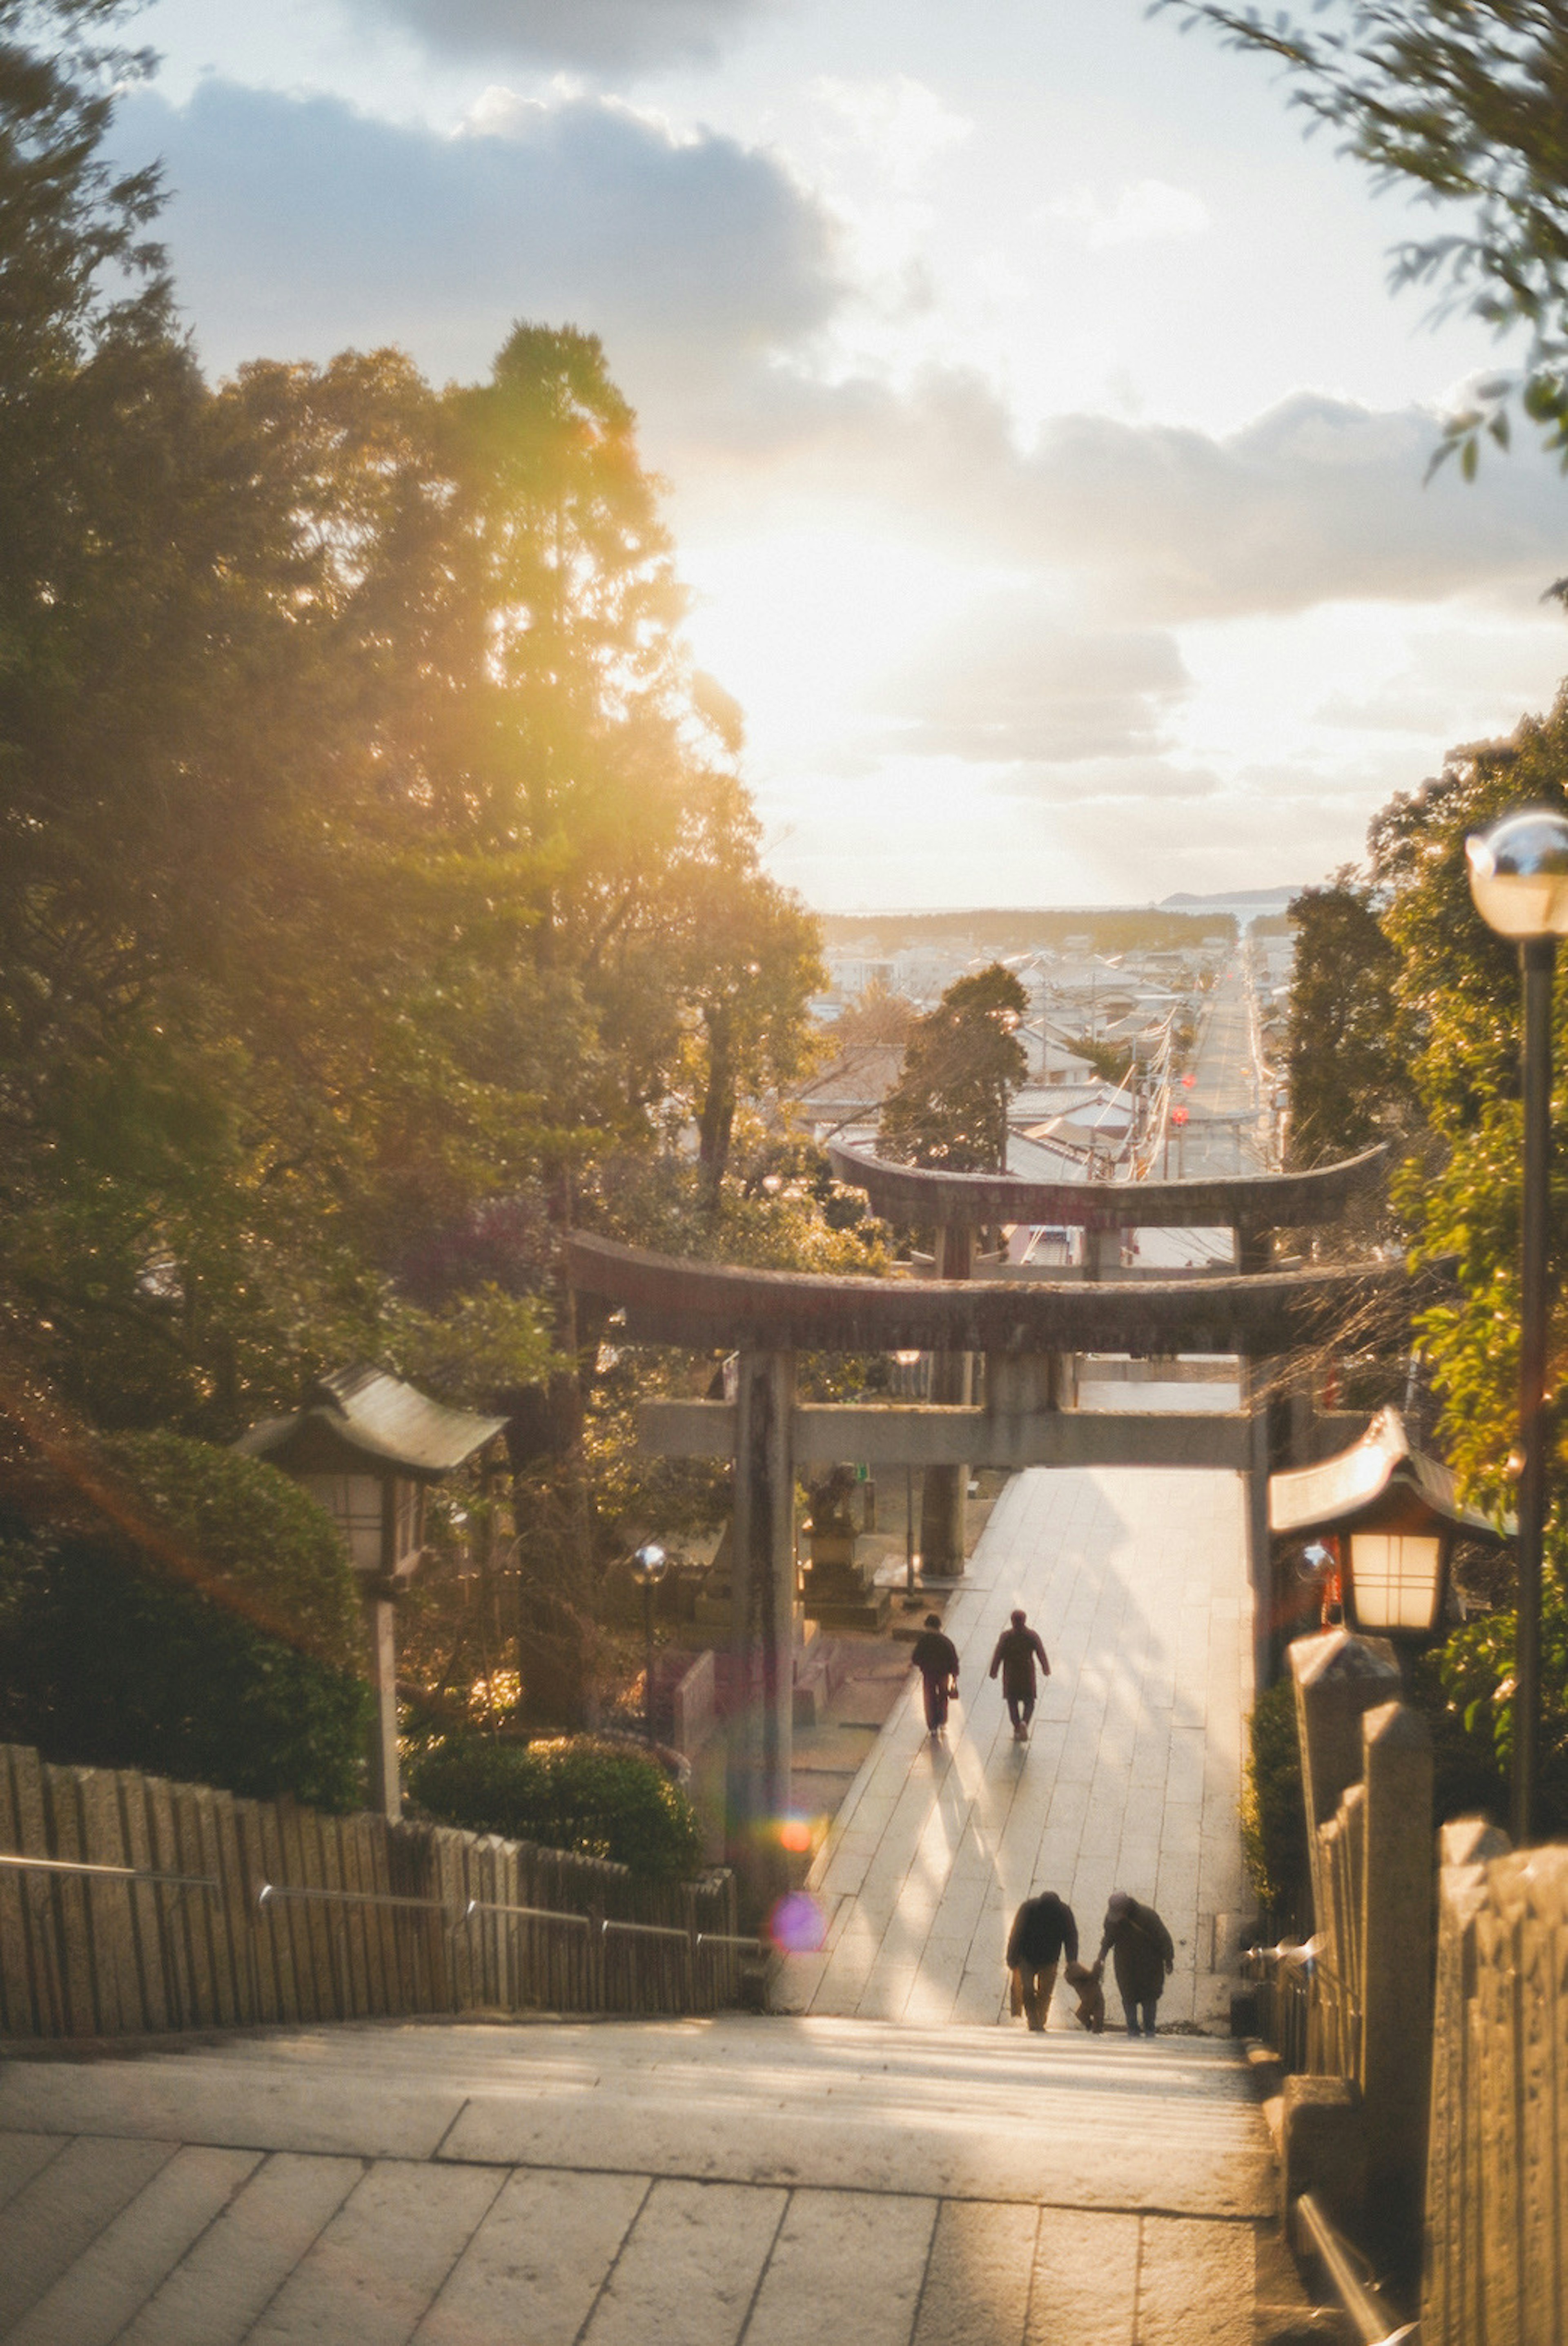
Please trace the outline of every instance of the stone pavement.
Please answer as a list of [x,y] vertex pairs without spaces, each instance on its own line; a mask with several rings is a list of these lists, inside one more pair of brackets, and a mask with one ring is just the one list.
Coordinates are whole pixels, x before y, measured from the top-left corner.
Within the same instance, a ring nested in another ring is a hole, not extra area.
[[266,2035],[141,2058],[0,2063],[0,2336],[21,2346],[816,2346],[825,2333],[866,2346],[1250,2346],[1256,2339],[1296,2336],[1303,2303],[1276,2242],[1274,2176],[1262,2121],[1234,2050],[1207,2040],[1032,2039],[1021,2033],[728,2015],[715,2021],[529,2025],[382,2024]]
[[[1251,1699],[1251,1639],[1240,1478],[1216,1471],[1033,1469],[1013,1480],[995,1507],[945,1623],[961,1654],[961,1699],[941,1746],[926,1737],[914,1680],[842,1806],[809,1877],[827,1920],[823,1951],[790,1958],[774,2000],[787,2009],[932,2025],[995,2023],[1004,2012],[1003,1948],[1012,1911],[1033,1888],[1053,1887],[1073,1905],[1092,1959],[1109,1892],[1118,1887],[1158,1906],[1176,1943],[1177,1966],[1160,2007],[1161,2023],[1226,2026],[1237,1926],[1246,1906],[1238,1825],[1243,1722]],[[1027,1745],[1013,1742],[998,1685],[984,1676],[996,1637],[1018,1604],[1039,1629],[1053,1661]],[[1117,1403],[1157,1408],[1164,1388],[1129,1386]],[[1052,2025],[1073,2026],[1061,1987]],[[1226,1387],[1192,1388],[1225,1402]]]

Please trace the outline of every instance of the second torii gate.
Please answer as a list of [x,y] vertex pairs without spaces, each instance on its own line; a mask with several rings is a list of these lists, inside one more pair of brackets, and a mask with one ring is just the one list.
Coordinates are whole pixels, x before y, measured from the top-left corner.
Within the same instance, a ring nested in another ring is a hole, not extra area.
[[[736,1400],[649,1402],[641,1410],[640,1440],[660,1454],[730,1458],[734,1462],[733,1646],[747,1698],[733,1762],[733,1806],[744,1827],[788,1810],[791,1760],[795,1476],[798,1467],[844,1461],[921,1466],[1174,1465],[1227,1468],[1248,1476],[1254,1586],[1267,1575],[1268,1415],[1255,1402],[1235,1413],[1103,1416],[1062,1409],[1052,1359],[1089,1351],[1162,1357],[1180,1352],[1237,1356],[1248,1365],[1326,1339],[1353,1303],[1407,1283],[1403,1262],[1288,1271],[1106,1280],[964,1280],[823,1277],[746,1270],[665,1257],[580,1234],[567,1241],[571,1283],[623,1307],[628,1340],[738,1354]],[[1077,1189],[1074,1219],[1098,1209],[1123,1225],[1227,1223],[1244,1234],[1243,1261],[1260,1262],[1268,1228],[1329,1219],[1380,1160],[1374,1153],[1315,1175],[1257,1177]],[[795,1396],[796,1353],[901,1350],[985,1356],[984,1406],[800,1404]],[[1042,1185],[885,1168],[901,1180],[944,1183],[952,1225],[1033,1219]],[[920,1211],[899,1216],[937,1227],[923,1192]]]

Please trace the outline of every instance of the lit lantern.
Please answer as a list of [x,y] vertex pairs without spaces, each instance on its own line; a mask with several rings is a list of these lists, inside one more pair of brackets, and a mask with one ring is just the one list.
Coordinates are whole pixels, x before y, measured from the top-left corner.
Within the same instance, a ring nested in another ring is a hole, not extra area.
[[365,1606],[376,1709],[371,1759],[372,1799],[392,1819],[401,1813],[396,1712],[393,1603],[411,1580],[423,1550],[425,1489],[466,1462],[504,1431],[505,1421],[444,1407],[389,1374],[361,1365],[324,1376],[309,1392],[301,1411],[263,1423],[240,1438],[235,1448],[275,1464],[300,1484],[331,1516],[347,1548]]
[[1449,1557],[1459,1537],[1494,1546],[1503,1545],[1506,1535],[1481,1515],[1458,1505],[1452,1475],[1445,1466],[1411,1448],[1397,1411],[1380,1411],[1359,1443],[1319,1464],[1272,1475],[1269,1484],[1269,1526],[1278,1536],[1313,1540],[1333,1535],[1343,1560],[1347,1625],[1365,1633],[1397,1637],[1429,1638],[1440,1632],[1445,1606]]

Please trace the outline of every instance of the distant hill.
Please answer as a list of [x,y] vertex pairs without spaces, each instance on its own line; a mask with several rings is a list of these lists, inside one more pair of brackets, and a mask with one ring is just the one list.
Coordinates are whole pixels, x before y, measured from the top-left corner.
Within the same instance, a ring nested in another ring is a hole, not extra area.
[[[1088,937],[1091,950],[1100,954],[1192,949],[1207,935],[1237,935],[1236,919],[1224,908],[1204,911],[1181,909],[1174,901],[1170,906],[1113,907],[976,908],[920,913],[825,913],[819,915],[825,945],[886,954],[920,945],[967,942],[976,952],[1004,955],[1044,948],[1061,951],[1071,938]],[[1248,900],[1250,910],[1272,909]]]
[[1245,909],[1248,911],[1282,911],[1309,882],[1295,886],[1247,889],[1203,894],[1179,892],[1161,900],[1159,910]]

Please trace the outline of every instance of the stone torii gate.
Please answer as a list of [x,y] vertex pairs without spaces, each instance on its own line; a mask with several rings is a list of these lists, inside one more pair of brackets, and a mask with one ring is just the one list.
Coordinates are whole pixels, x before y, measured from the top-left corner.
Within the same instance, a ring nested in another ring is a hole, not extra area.
[[[567,1272],[574,1288],[623,1307],[627,1340],[738,1354],[736,1400],[646,1402],[638,1438],[658,1454],[727,1458],[734,1462],[733,1643],[744,1699],[732,1758],[732,1808],[742,1833],[788,1810],[791,1769],[796,1469],[851,1460],[875,1466],[1186,1465],[1237,1470],[1247,1475],[1254,1586],[1267,1576],[1269,1454],[1268,1418],[1253,1382],[1239,1412],[1150,1415],[1080,1413],[1063,1407],[1056,1360],[1089,1351],[1165,1358],[1179,1352],[1239,1356],[1246,1369],[1329,1336],[1351,1301],[1405,1285],[1403,1263],[1267,1271],[1267,1231],[1330,1219],[1382,1160],[1380,1150],[1314,1173],[1123,1185],[1041,1185],[1004,1177],[921,1173],[840,1150],[835,1157],[894,1219],[966,1234],[992,1224],[1042,1220],[1112,1229],[1131,1226],[1228,1226],[1237,1231],[1240,1272],[1152,1278],[844,1278],[737,1269],[661,1256],[579,1233],[567,1241]],[[795,1395],[795,1356],[801,1352],[896,1352],[984,1356],[983,1404],[800,1404]],[[941,1261],[955,1269],[964,1239]]]
[[[1122,1262],[1122,1235],[1129,1228],[1226,1228],[1231,1232],[1237,1268],[1245,1275],[1267,1269],[1273,1229],[1321,1224],[1337,1218],[1349,1198],[1377,1175],[1388,1152],[1380,1146],[1329,1167],[1288,1175],[1073,1183],[1028,1181],[1013,1176],[954,1173],[896,1165],[846,1145],[830,1144],[829,1156],[838,1179],[864,1190],[874,1211],[891,1223],[934,1231],[937,1276],[1123,1280],[1131,1275]],[[1082,1228],[1085,1235],[1082,1269],[976,1265],[979,1232],[1002,1225]],[[928,1473],[922,1510],[921,1553],[939,1570],[962,1569],[965,1468],[959,1464]],[[937,1355],[932,1363],[932,1400],[967,1402],[972,1369],[964,1355]],[[1251,1535],[1256,1543],[1267,1535],[1266,1462],[1259,1454],[1249,1495]],[[1243,1382],[1257,1382],[1248,1362]]]

